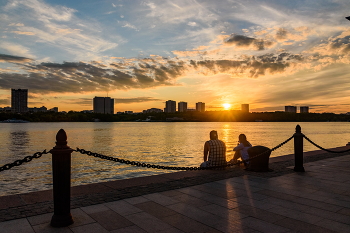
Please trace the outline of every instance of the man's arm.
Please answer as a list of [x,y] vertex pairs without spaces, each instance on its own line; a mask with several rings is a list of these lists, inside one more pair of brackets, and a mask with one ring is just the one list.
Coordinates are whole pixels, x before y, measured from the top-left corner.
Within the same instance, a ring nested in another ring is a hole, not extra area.
[[204,156],[203,155],[204,162],[207,161],[209,149],[209,143],[207,142],[205,142],[204,146],[204,150],[203,154]]

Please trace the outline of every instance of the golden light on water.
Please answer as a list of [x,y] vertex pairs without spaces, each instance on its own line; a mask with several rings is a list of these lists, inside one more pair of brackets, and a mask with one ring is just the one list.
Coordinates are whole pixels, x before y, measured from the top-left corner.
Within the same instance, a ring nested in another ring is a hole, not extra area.
[[225,103],[224,102],[223,107],[225,110],[229,110],[231,108],[231,104],[227,103]]

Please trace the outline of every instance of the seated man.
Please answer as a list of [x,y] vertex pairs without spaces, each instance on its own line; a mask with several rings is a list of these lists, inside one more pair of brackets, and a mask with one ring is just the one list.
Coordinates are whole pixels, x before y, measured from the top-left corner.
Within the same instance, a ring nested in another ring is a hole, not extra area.
[[214,130],[210,132],[210,140],[205,142],[204,147],[204,158],[203,156],[204,162],[199,166],[203,167],[222,166],[227,164],[226,159],[226,146],[224,142],[218,139],[218,136],[217,131]]

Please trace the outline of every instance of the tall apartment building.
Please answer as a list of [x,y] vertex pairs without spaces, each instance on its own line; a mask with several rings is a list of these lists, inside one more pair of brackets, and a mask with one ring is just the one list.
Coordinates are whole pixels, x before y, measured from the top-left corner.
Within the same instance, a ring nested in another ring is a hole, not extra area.
[[187,102],[179,102],[178,105],[178,112],[186,112],[187,110]]
[[241,111],[244,112],[249,113],[249,104],[241,104]]
[[114,99],[113,99],[109,97],[94,97],[93,102],[93,109],[94,113],[112,114],[114,114]]
[[171,100],[167,100],[165,104],[166,104],[164,110],[164,112],[168,113],[172,113],[176,112],[176,101]]
[[297,107],[295,106],[285,106],[285,112],[296,113],[297,111]]
[[300,109],[300,113],[309,113],[309,107],[307,106],[301,106]]
[[14,112],[19,113],[28,112],[28,89],[11,89],[11,111]]
[[196,111],[204,112],[205,110],[205,103],[199,102],[197,103],[196,104]]

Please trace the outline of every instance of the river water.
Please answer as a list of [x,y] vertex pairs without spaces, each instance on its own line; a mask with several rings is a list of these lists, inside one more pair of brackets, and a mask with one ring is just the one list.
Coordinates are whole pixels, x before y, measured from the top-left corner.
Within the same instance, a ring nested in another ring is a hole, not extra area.
[[[76,122],[62,123],[0,123],[0,166],[40,151],[52,149],[55,145],[56,135],[59,129],[64,129],[67,134],[69,146],[74,149],[79,148],[132,161],[137,161],[168,166],[197,166],[202,162],[204,142],[209,139],[209,132],[216,129],[220,138],[227,144],[227,160],[231,159],[233,155],[232,148],[236,146],[239,134],[244,133],[253,145],[261,145],[273,148],[294,134],[296,124],[300,125],[304,134],[322,147],[329,148],[344,146],[350,141],[350,122],[304,122],[300,123],[290,122]],[[73,152],[72,157],[72,186],[83,184],[159,174],[173,171],[162,170],[138,167],[107,161]],[[51,160],[51,154],[46,154],[40,158],[0,173],[0,196],[48,189],[52,189]],[[279,156],[293,153],[293,140],[272,153],[271,157]],[[304,140],[304,152],[318,149]]]

